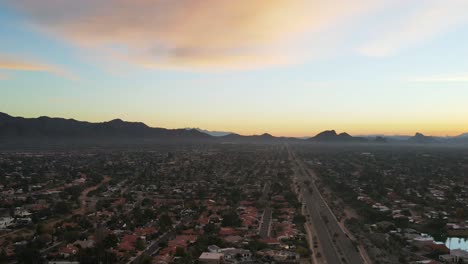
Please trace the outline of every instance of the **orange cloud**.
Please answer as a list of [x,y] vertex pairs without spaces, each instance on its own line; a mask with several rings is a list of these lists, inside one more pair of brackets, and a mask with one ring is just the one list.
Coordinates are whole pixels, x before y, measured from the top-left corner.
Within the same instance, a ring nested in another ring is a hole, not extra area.
[[124,58],[138,64],[151,67],[180,67],[184,68],[201,67],[229,67],[238,68],[282,64],[303,60],[330,45],[323,42],[328,38],[321,32],[326,28],[366,11],[375,6],[377,1],[363,0],[352,2],[336,0],[150,0],[15,0],[12,5],[29,16],[32,23],[42,29],[62,37],[82,47],[108,52],[111,57]]
[[[26,60],[21,58],[11,57],[13,56],[0,55],[0,69],[7,70],[24,71],[47,72],[72,79],[76,79],[76,76],[70,73],[65,70],[58,67],[30,60]],[[0,80],[2,77],[0,74]]]

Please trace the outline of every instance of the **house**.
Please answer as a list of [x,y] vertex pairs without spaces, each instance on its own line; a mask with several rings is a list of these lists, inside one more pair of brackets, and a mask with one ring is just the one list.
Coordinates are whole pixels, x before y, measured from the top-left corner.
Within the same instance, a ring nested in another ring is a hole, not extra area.
[[75,246],[71,244],[69,244],[63,247],[59,248],[58,252],[62,257],[66,258],[72,255],[74,255],[78,252],[78,248]]
[[135,250],[135,244],[138,237],[137,235],[129,234],[125,234],[122,238],[120,244],[118,245],[118,249],[122,251],[130,251]]
[[14,218],[10,217],[4,217],[0,218],[0,229],[5,229],[10,227],[14,225]]
[[79,246],[81,248],[90,248],[94,247],[95,243],[95,241],[91,239],[87,239],[89,240],[79,240],[75,242],[74,241],[74,245]]
[[16,218],[16,223],[19,225],[28,225],[32,223],[32,219],[30,218],[18,218],[17,220]]
[[243,249],[231,248],[223,248],[225,249],[220,249],[219,252],[220,253],[224,254],[224,260],[227,262],[237,262],[250,261],[252,257],[252,253],[248,250]]
[[224,255],[225,254],[221,253],[203,252],[200,256],[198,260],[199,260],[199,263],[206,264],[219,264],[224,262]]
[[27,217],[31,215],[32,214],[25,209],[20,207],[16,207],[14,211],[14,215],[17,217]]
[[295,252],[280,250],[262,250],[264,251],[260,251],[259,254],[264,256],[268,256],[274,259],[275,261],[280,262],[294,262],[299,260],[300,256]]
[[460,262],[464,263],[468,262],[468,251],[463,250],[459,249],[452,249],[449,255],[443,255],[439,256],[439,260],[443,261],[446,263],[460,263]]

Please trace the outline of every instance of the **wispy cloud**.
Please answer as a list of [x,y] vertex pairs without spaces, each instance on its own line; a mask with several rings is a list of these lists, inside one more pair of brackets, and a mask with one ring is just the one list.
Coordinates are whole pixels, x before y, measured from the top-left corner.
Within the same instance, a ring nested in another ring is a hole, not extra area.
[[[75,75],[60,67],[39,62],[35,60],[20,58],[14,56],[8,55],[4,55],[0,54],[0,69],[6,70],[21,71],[45,72],[46,72],[71,79],[78,79]],[[1,74],[0,77],[1,80]]]
[[411,79],[412,82],[468,82],[468,73],[464,73],[462,74],[454,74],[438,75],[423,77],[422,77]]
[[327,45],[319,45],[327,37],[323,30],[373,9],[385,1],[360,0],[351,2],[338,0],[171,0],[83,0],[79,1],[65,0],[14,0],[12,5],[25,14],[35,26],[59,36],[79,46],[108,53],[110,57],[124,59],[148,67],[174,67],[178,68],[207,67],[220,67],[247,68],[290,63],[306,60],[309,56],[323,52]]
[[379,21],[383,24],[378,27],[377,33],[370,41],[359,48],[360,52],[369,56],[382,57],[392,55],[406,48],[417,46],[458,27],[468,24],[468,18],[467,14],[468,6],[468,1],[464,0],[453,0],[447,1],[431,0],[425,1],[401,1],[392,7],[397,9],[394,16],[390,16],[386,21]]

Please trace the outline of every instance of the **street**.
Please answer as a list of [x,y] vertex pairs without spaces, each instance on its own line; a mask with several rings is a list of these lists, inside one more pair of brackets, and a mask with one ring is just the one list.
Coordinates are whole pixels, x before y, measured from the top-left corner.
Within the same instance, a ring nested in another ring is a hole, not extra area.
[[296,165],[295,171],[300,187],[303,198],[303,202],[310,216],[310,220],[316,231],[318,239],[321,244],[323,251],[323,255],[327,262],[332,264],[339,263],[350,263],[355,264],[364,263],[364,262],[360,254],[352,242],[344,233],[340,227],[335,217],[320,194],[310,173],[305,167],[302,161],[289,149],[290,155]]

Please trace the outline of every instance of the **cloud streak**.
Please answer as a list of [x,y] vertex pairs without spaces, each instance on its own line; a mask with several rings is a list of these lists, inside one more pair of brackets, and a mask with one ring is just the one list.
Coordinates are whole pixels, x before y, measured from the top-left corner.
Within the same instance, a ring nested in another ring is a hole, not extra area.
[[[19,71],[42,72],[47,72],[53,74],[71,79],[77,79],[76,76],[61,68],[56,66],[50,65],[32,60],[28,60],[7,55],[0,55],[0,69],[5,70]],[[1,80],[1,74],[0,77]]]
[[253,68],[268,65],[280,65],[302,61],[316,53],[321,53],[327,45],[319,43],[327,38],[322,32],[326,28],[348,20],[377,6],[376,1],[364,0],[350,2],[337,0],[183,0],[83,0],[79,1],[69,0],[14,0],[12,5],[27,16],[32,24],[61,37],[81,47],[102,51],[114,58],[127,60],[146,67],[203,68],[223,67],[242,68]]

